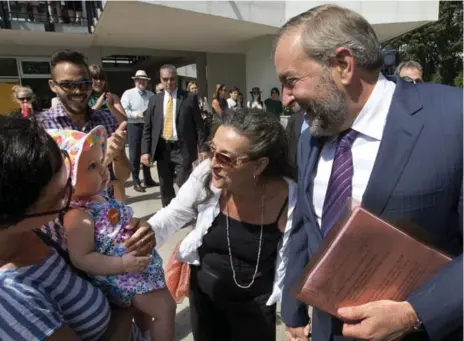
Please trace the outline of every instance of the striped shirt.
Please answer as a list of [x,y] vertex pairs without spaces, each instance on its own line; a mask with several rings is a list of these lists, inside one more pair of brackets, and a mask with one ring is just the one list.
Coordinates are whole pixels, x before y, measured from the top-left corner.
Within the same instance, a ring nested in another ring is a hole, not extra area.
[[78,276],[74,273],[56,251],[52,248],[50,256],[39,264],[13,269],[0,270],[0,314],[2,321],[0,325],[0,341],[26,341],[45,340],[63,325],[67,325],[84,341],[98,340],[104,333],[108,325],[111,313],[107,299],[101,291]]
[[116,130],[118,126],[116,117],[110,111],[97,110],[89,109],[88,118],[83,126],[79,127],[68,114],[61,103],[58,103],[56,107],[47,110],[37,115],[37,119],[45,129],[71,129],[81,131],[87,133],[100,124],[106,128],[108,136],[111,136]]

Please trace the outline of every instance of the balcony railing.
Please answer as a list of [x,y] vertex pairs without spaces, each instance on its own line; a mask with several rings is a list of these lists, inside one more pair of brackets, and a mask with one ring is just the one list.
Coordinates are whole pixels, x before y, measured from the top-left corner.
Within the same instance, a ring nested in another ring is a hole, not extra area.
[[93,33],[99,18],[103,10],[102,1],[66,1],[64,7],[61,1],[0,1],[0,28],[5,29],[24,29],[33,30],[37,29],[52,32],[66,32]]

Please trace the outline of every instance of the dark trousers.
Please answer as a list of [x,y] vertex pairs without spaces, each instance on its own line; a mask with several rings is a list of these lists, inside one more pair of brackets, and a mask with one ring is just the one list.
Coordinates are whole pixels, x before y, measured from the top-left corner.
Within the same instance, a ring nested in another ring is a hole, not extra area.
[[167,206],[175,196],[174,183],[179,187],[183,185],[191,174],[193,168],[192,163],[187,160],[184,160],[178,142],[167,142],[161,139],[157,147],[160,149],[157,159],[158,159],[156,163],[159,180],[162,203],[163,207]]
[[[190,289],[189,298],[192,332],[195,341],[276,341],[276,305],[268,306],[266,304],[271,292],[250,297],[246,294],[241,298],[236,294],[228,298],[228,295],[222,292],[226,286],[222,286],[222,290],[217,288],[222,284],[215,284],[214,274],[212,278],[205,278],[208,274],[202,273],[203,270],[198,270],[198,266],[191,266]],[[236,290],[242,290],[246,293],[248,289],[244,289],[236,288]]]
[[[129,157],[132,168],[132,177],[134,184],[140,184],[139,174],[140,172],[141,145],[144,123],[129,123],[127,127],[128,134],[129,150]],[[143,165],[142,167],[144,179],[145,182],[151,182],[152,180],[150,171],[150,167]]]

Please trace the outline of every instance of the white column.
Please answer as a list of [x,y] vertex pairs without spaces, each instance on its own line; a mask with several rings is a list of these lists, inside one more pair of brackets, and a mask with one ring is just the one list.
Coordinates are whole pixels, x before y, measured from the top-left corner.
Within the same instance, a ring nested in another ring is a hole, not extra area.
[[270,91],[274,86],[281,90],[281,84],[277,78],[273,60],[273,47],[275,36],[273,35],[266,35],[252,40],[247,44],[246,59],[246,87],[247,91],[246,96],[246,101],[250,101],[251,97],[250,92],[253,87],[259,87],[262,92],[262,101],[270,97]]
[[246,87],[246,70],[245,55],[241,54],[206,53],[207,74],[208,98],[211,102],[211,97],[217,84],[225,84],[228,89],[233,86],[237,86],[244,95],[245,97]]

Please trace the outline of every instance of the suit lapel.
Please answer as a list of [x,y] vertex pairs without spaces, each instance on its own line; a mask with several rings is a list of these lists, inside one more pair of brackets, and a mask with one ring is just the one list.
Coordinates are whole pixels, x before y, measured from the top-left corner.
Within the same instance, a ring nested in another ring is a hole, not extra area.
[[162,134],[164,126],[164,91],[160,93],[155,95],[156,97],[154,117],[155,115],[155,124],[156,122],[159,127],[161,127],[160,133]]
[[301,114],[296,114],[299,115],[297,119],[295,121],[296,123],[294,128],[295,130],[295,136],[297,136],[297,141],[300,138],[301,134],[302,126],[304,118],[305,117]]
[[[310,135],[309,140],[309,154],[307,157],[307,161],[305,169],[303,186],[304,190],[305,205],[303,205],[309,209],[303,212],[308,212],[307,217],[311,222],[310,226],[314,227],[314,234],[318,237],[318,242],[322,241],[322,235],[318,225],[317,219],[314,208],[313,197],[314,180],[316,173],[318,162],[322,148],[324,143],[324,139],[314,137]],[[309,129],[303,133],[303,136],[309,135]]]
[[181,107],[182,105],[184,100],[184,96],[181,92],[179,88],[177,91],[176,106],[176,114],[175,118],[176,122],[176,126],[179,122],[180,113]]
[[362,203],[365,208],[374,214],[380,215],[386,206],[407,162],[417,140],[422,130],[423,125],[417,117],[416,113],[421,110],[422,106],[418,92],[414,85],[398,80],[397,84],[388,115],[382,139],[375,163],[365,192],[363,196]]

